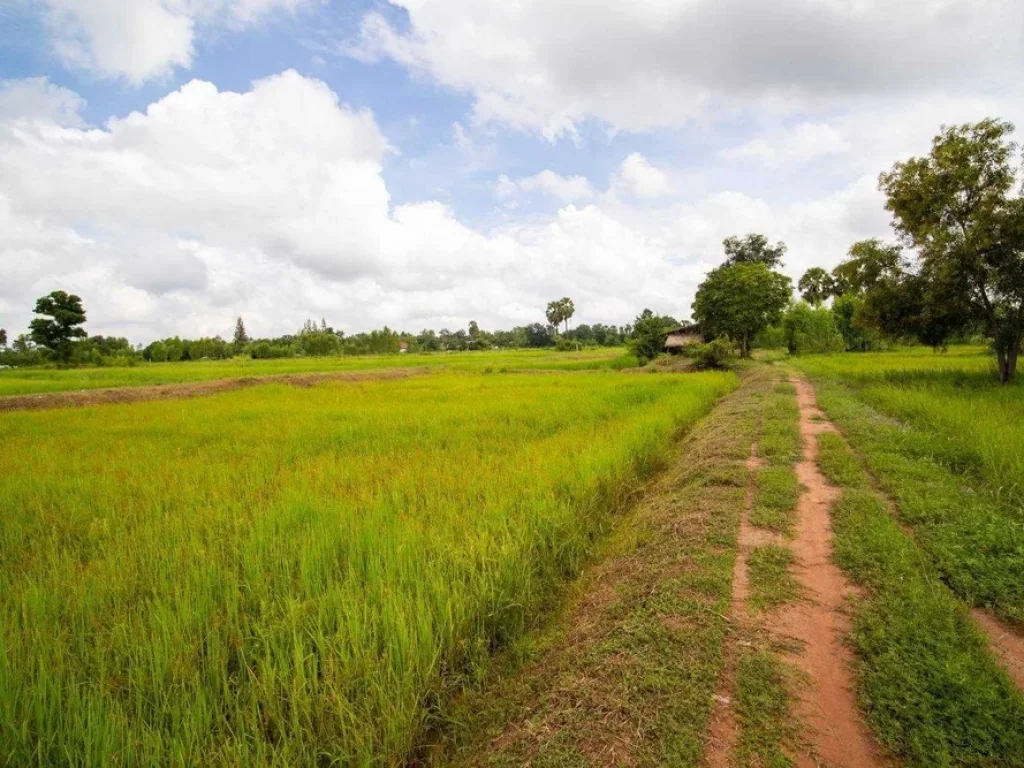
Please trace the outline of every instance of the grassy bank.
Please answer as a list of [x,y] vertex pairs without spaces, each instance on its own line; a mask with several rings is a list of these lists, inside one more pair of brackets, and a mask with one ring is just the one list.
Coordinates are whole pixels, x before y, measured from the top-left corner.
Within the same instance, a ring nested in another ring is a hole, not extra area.
[[614,510],[645,475],[662,465],[673,437],[704,414],[736,381],[728,374],[629,377],[597,375],[431,376],[407,380],[299,388],[274,385],[203,399],[0,416],[0,660],[0,764],[24,765],[177,763],[214,765],[379,764],[401,760],[443,713],[451,692],[477,678],[494,650],[516,637],[557,585],[579,568]]
[[557,766],[561,768],[616,765],[645,766],[700,766],[714,694],[723,662],[725,639],[731,632],[727,618],[739,520],[748,482],[744,463],[755,435],[759,398],[769,385],[763,371],[749,373],[741,390],[724,399],[683,443],[664,474],[646,490],[629,516],[618,520],[597,564],[587,570],[554,620],[502,657],[503,665],[485,686],[461,700],[451,741],[435,763],[448,766]]

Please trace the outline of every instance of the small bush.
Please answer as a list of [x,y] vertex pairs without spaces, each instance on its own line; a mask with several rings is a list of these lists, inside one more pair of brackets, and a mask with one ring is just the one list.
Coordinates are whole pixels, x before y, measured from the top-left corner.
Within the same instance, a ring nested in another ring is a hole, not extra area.
[[726,368],[732,349],[732,345],[727,339],[719,338],[707,343],[691,347],[689,353],[692,357],[696,368],[702,370]]

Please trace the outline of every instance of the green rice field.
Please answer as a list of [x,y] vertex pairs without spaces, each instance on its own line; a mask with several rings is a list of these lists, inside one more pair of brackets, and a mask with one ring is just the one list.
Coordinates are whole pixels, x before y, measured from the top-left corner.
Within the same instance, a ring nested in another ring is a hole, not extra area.
[[364,371],[401,367],[427,367],[461,371],[570,370],[616,369],[636,365],[636,359],[620,348],[602,348],[567,352],[548,350],[520,350],[293,358],[252,360],[248,358],[158,363],[141,362],[134,367],[89,367],[65,369],[38,367],[0,370],[0,396],[102,388],[172,384],[296,373]]
[[[672,442],[738,383],[730,373],[644,376],[551,374],[518,376],[447,373],[391,381],[327,382],[305,388],[274,384],[197,399],[0,414],[0,764],[17,766],[84,765],[388,765],[401,763],[444,718],[453,694],[485,676],[492,653],[522,633],[564,580],[578,572],[615,512],[663,461]],[[219,378],[232,364],[152,366],[161,373],[145,383],[201,372]],[[508,357],[542,367],[579,361],[577,357],[519,353]],[[94,371],[81,371],[83,380],[100,387]],[[276,372],[296,361],[258,367]],[[149,368],[109,372],[132,377]]]

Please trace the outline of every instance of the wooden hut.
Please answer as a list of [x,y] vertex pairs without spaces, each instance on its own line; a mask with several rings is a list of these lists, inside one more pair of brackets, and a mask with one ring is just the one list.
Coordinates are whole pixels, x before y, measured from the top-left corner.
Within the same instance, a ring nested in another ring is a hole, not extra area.
[[664,346],[666,350],[671,353],[678,353],[683,352],[684,348],[692,345],[704,343],[704,338],[701,332],[699,324],[689,323],[672,329],[667,332]]

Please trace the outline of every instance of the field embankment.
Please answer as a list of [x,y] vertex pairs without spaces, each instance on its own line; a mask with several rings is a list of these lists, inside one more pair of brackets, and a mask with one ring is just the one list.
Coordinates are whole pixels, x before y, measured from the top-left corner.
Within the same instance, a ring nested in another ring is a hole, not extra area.
[[[487,673],[493,652],[520,636],[567,577],[579,571],[616,511],[647,476],[664,464],[674,437],[701,418],[737,381],[728,373],[682,376],[429,376],[297,389],[269,384],[197,400],[137,403],[130,406],[0,414],[0,654],[0,763],[17,765],[199,763],[207,765],[386,764],[402,760],[438,722],[448,722],[451,696]],[[704,609],[728,585],[729,526],[693,531],[694,555],[707,563],[709,583],[694,582],[693,615],[715,621]],[[714,676],[715,644],[711,636],[708,665],[693,674]],[[708,450],[708,463],[729,454]],[[721,494],[732,487],[724,471]]]
[[281,384],[302,387],[310,387],[323,382],[353,382],[402,379],[429,372],[427,368],[396,368],[367,371],[287,374],[278,374],[255,377],[235,378],[155,386],[136,386],[105,389],[89,389],[82,391],[65,391],[26,395],[13,395],[0,397],[0,411],[38,410],[99,405],[124,404],[152,400],[181,399],[208,396],[260,385]]
[[676,451],[666,471],[643,494],[629,516],[618,521],[599,562],[584,574],[556,619],[545,630],[504,654],[505,669],[482,690],[464,697],[457,710],[457,726],[436,764],[462,766],[687,766],[701,763],[729,626],[731,576],[736,553],[737,529],[749,485],[746,462],[755,433],[761,398],[770,385],[764,370],[748,373],[740,390],[724,399]]

